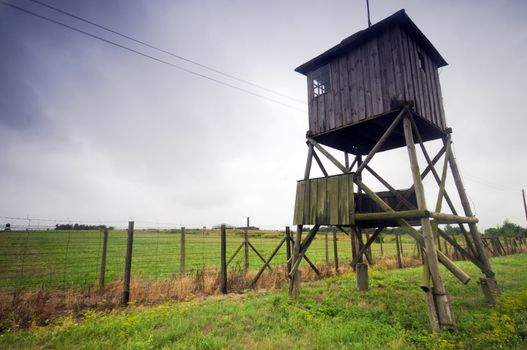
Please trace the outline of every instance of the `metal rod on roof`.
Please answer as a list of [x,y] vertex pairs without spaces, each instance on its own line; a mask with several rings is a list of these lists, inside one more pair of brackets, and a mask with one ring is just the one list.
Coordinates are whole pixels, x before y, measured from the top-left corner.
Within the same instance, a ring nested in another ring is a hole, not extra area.
[[369,0],[366,0],[367,8],[368,23],[368,27],[371,27],[370,13]]

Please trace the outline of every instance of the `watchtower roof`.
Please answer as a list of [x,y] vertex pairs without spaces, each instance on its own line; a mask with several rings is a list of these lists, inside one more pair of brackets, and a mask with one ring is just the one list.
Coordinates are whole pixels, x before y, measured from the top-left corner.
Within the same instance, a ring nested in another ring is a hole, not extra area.
[[307,62],[296,68],[295,71],[305,75],[314,70],[327,63],[334,58],[350,51],[355,47],[365,42],[381,33],[385,30],[392,27],[399,26],[407,32],[429,56],[438,67],[442,67],[448,64],[438,51],[414,23],[406,13],[403,8],[397,12],[366,29],[358,32],[348,37],[335,46]]

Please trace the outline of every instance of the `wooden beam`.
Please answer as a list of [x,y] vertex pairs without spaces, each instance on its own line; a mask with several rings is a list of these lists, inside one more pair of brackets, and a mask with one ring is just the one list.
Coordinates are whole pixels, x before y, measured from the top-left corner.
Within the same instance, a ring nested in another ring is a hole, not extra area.
[[242,242],[231,257],[229,259],[226,264],[228,266],[230,263],[235,257],[241,249],[245,244],[245,242]]
[[398,191],[393,187],[376,172],[370,167],[366,165],[365,169],[387,188],[389,191],[409,208],[412,209],[416,209],[415,205],[412,203]]
[[362,163],[358,168],[356,172],[359,175],[365,167],[384,144],[388,138],[393,132],[402,119],[402,118],[406,116],[409,108],[405,106],[400,112],[388,128],[381,137],[368,154]]
[[[438,162],[441,157],[445,152],[446,148],[443,146],[433,159],[431,164],[429,164],[421,174],[421,180],[425,180],[424,179],[428,174],[431,170],[432,167]],[[403,196],[408,199],[414,193],[415,189],[413,184],[405,193]],[[395,210],[398,210],[402,208],[403,202],[399,201],[395,207]]]
[[319,151],[344,173],[349,173],[349,170],[343,165],[332,155],[318,143],[313,139],[309,137],[307,139],[309,143],[313,146]]
[[357,255],[351,262],[350,264],[352,267],[356,265],[359,261],[360,260],[360,256],[362,256],[371,245],[381,233],[384,228],[385,227],[380,227],[375,230],[373,234],[366,243],[362,246]]
[[417,219],[430,217],[431,215],[430,211],[416,209],[416,210],[395,211],[391,212],[383,212],[363,213],[359,213],[355,214],[355,221],[366,221],[383,220],[406,219]]
[[308,144],[308,153],[306,163],[304,176],[304,180],[309,178],[312,165],[312,160],[314,151],[313,146],[314,145]]
[[[363,248],[365,244],[362,240],[361,236],[362,232],[358,230],[356,225],[352,225],[351,228],[351,232],[349,233],[340,226],[335,226],[342,232],[349,236],[353,242],[354,238],[359,247],[355,247],[357,250],[357,255],[355,255],[359,257],[359,262],[362,262],[362,254],[358,254],[358,251]],[[373,262],[368,254],[364,254],[367,260],[370,265],[373,265]]]
[[462,247],[453,239],[449,236],[442,230],[438,228],[438,234],[442,237],[448,242],[458,251],[466,258],[472,262],[482,270],[483,266],[481,262],[475,257],[470,253]]
[[[424,244],[426,251],[426,255],[431,277],[433,284],[434,298],[440,325],[451,327],[455,327],[455,323],[451,309],[449,299],[440,274],[438,256],[435,248],[432,227],[429,218],[421,218],[421,224],[423,235]],[[413,138],[411,117],[406,116],[403,122],[403,126],[407,147],[412,173],[418,208],[422,210],[427,210],[425,198],[424,188],[421,180],[417,157],[415,149],[415,144]]]
[[304,255],[303,258],[308,264],[310,267],[317,275],[319,278],[321,275],[321,273],[314,264],[308,257],[307,255]]
[[320,159],[314,150],[313,151],[313,156],[315,159],[319,167],[323,173],[325,177],[327,177],[329,176],[322,163]]
[[[295,271],[295,274],[290,274],[290,281],[289,292],[291,296],[294,300],[298,300],[300,287],[300,271]],[[298,259],[300,248],[301,239],[303,226],[298,224],[293,247],[292,263],[296,263]]]
[[446,223],[465,223],[474,224],[479,222],[478,218],[474,217],[468,217],[450,214],[440,213],[434,212],[430,212],[430,217],[437,221],[437,222],[441,224]]
[[348,171],[351,171],[357,162],[357,158],[355,156],[355,158],[351,164],[348,169],[350,170]]
[[[456,265],[447,257],[439,251],[437,251],[438,258],[441,263],[455,276],[463,283],[467,283],[470,279],[467,274]],[[379,205],[383,210],[388,211],[394,211],[391,207],[366,185],[362,181],[355,177],[355,183],[367,193],[373,201]],[[407,229],[407,231],[420,245],[424,247],[424,241],[422,236],[420,232],[413,228],[406,220],[402,219],[396,219],[398,225]],[[425,251],[426,254],[426,248]]]
[[[252,244],[249,240],[248,244],[249,246],[257,255],[264,263],[266,262],[265,258],[260,254]],[[266,267],[270,268],[268,269],[272,271],[272,268],[269,266]]]
[[[420,147],[432,173],[434,178],[439,186],[441,186],[441,181],[437,172],[434,167],[435,163],[431,161],[431,160],[424,144],[415,120],[411,117],[412,126],[418,140]],[[443,195],[446,202],[450,209],[454,215],[458,215],[455,207],[447,191],[443,189]],[[463,225],[459,223],[459,227],[467,242],[471,251],[475,254],[478,254],[470,239],[468,239],[468,234]],[[448,139],[449,144],[446,144],[445,140],[444,140],[445,157],[445,161],[450,158],[452,151],[450,146],[450,152],[447,152],[447,149],[451,142],[449,134]],[[441,210],[436,210],[437,213]]]
[[268,267],[271,261],[277,253],[284,243],[288,237],[284,237],[280,242],[279,244],[274,250],[270,256],[264,264],[260,269],[249,286],[253,287],[259,279],[266,267]]
[[[453,152],[451,152],[449,156],[449,162],[452,173],[457,190],[460,197],[461,203],[464,210],[466,216],[470,217],[474,216],[471,209],[468,198],[466,194],[465,190]],[[469,223],[469,229],[477,252],[478,258],[482,263],[485,268],[482,271],[487,277],[493,279],[495,275],[491,267],[483,246],[482,240],[475,223]]]
[[[299,250],[298,255],[292,263],[291,271],[289,275],[293,277],[299,268],[300,263],[313,240],[320,226],[321,225],[315,225],[310,231],[306,237],[303,243],[299,245]],[[296,241],[295,244],[296,246]]]

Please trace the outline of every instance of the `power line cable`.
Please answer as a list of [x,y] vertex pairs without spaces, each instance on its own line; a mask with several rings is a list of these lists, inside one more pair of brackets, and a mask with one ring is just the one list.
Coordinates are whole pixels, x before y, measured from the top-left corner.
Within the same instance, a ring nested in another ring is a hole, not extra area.
[[37,0],[27,0],[53,10],[71,17],[89,24],[122,37],[148,47],[176,58],[213,72],[235,80],[252,86],[276,95],[283,97],[306,106],[306,102],[297,98],[289,96],[285,94],[268,88],[239,77],[233,75],[208,66],[193,60],[184,57],[167,50],[122,33],[77,15]]
[[304,113],[307,111],[280,101],[228,83],[194,71],[153,56],[140,51],[115,42],[66,24],[48,17],[36,13],[1,0],[0,3],[4,5],[28,14],[42,19],[85,35],[107,43],[128,51],[150,59],[188,73],[214,82],[221,85],[240,91],[259,98],[264,99],[291,109]]
[[27,0],[53,10],[71,17],[89,24],[112,33],[145,46],[192,64],[224,76],[260,89],[279,96],[283,97],[301,104],[306,105],[305,101],[271,89],[225,72],[219,70],[182,56],[135,38],[94,22],[72,13],[37,0]]

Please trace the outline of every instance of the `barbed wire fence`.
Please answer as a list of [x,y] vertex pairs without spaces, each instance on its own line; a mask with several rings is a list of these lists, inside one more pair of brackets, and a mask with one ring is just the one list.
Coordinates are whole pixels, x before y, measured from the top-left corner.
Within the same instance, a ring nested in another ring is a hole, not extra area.
[[[0,290],[9,292],[40,289],[55,289],[59,290],[101,288],[113,283],[122,284],[124,304],[128,303],[131,278],[147,283],[162,280],[173,281],[185,276],[194,276],[208,271],[211,276],[216,276],[212,283],[221,291],[231,290],[227,283],[237,276],[243,276],[243,288],[253,287],[261,276],[278,270],[286,280],[287,264],[293,244],[291,232],[285,227],[281,230],[263,230],[249,225],[249,219],[245,226],[235,226],[202,224],[187,225],[146,221],[136,221],[131,224],[125,221],[85,222],[68,219],[64,220],[0,217],[0,224],[6,228],[0,235]],[[306,255],[306,264],[320,277],[322,271],[338,273],[348,266],[352,259],[352,246],[349,236],[333,227],[323,228],[316,237]],[[390,260],[394,267],[407,267],[409,261],[420,262],[420,251],[412,239],[402,231],[389,231],[380,236],[367,253],[372,264]],[[517,253],[526,249],[526,241],[494,237],[484,240],[488,252],[491,256]],[[439,248],[448,254],[448,245],[439,243]],[[364,229],[365,240],[372,233]]]

